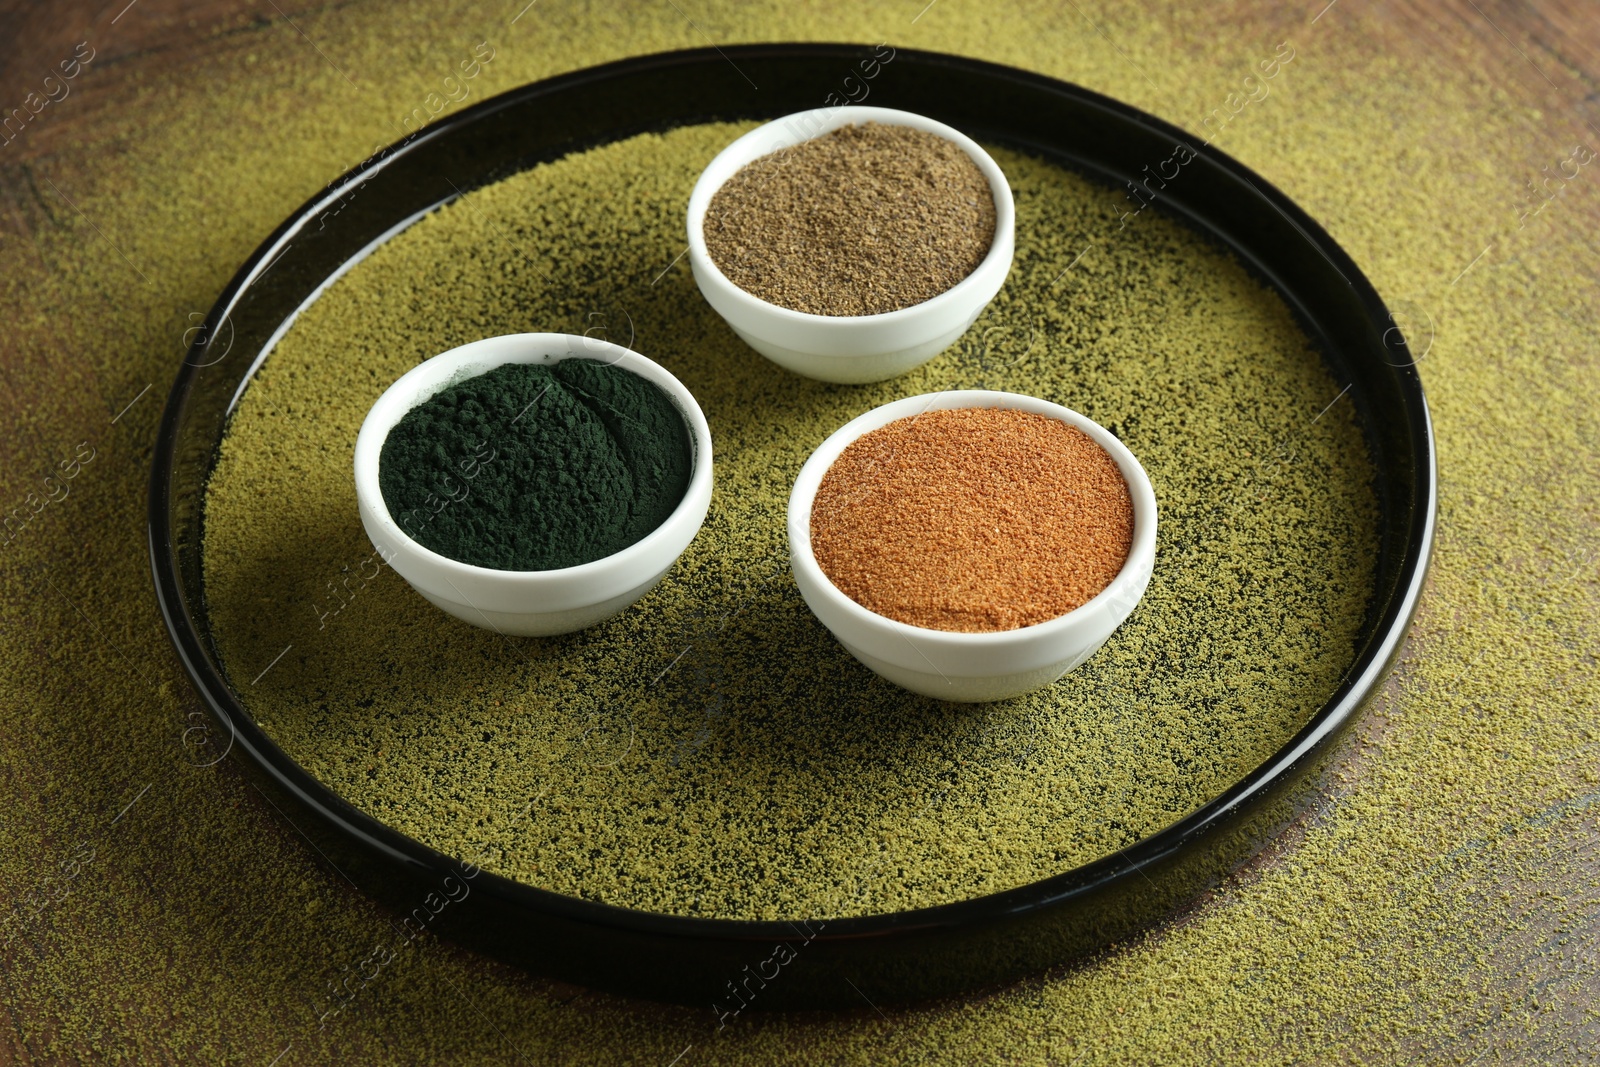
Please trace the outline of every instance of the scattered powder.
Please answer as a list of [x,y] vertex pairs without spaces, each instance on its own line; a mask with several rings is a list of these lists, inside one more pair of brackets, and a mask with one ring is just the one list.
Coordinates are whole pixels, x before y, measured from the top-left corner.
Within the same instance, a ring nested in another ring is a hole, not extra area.
[[934,410],[896,421],[862,436],[844,450],[823,477],[814,500],[811,521],[812,550],[823,571],[847,596],[875,612],[919,627],[959,631],[998,631],[1032,625],[1065,614],[1093,598],[1111,582],[1126,561],[1132,543],[1133,515],[1130,491],[1113,458],[1082,430],[1045,415],[1005,409]]
[[981,264],[993,240],[997,217],[992,188],[982,172],[962,148],[934,133],[870,121],[860,126],[847,126],[754,161],[735,173],[712,197],[703,224],[708,251],[719,268],[734,284],[771,303],[815,315],[850,316],[889,312],[921,303],[953,287]]
[[[0,858],[0,995],[8,1009],[0,1060],[40,1062],[741,1064],[1134,1064],[1571,1061],[1595,1045],[1594,962],[1600,954],[1600,876],[1593,861],[1600,811],[1594,485],[1600,484],[1600,408],[1591,402],[1597,353],[1584,327],[1599,315],[1592,243],[1600,186],[1585,178],[1520,230],[1514,191],[1549,163],[1578,116],[1491,27],[1344,4],[1292,37],[1300,56],[1228,124],[1222,144],[1310,208],[1393,302],[1438,331],[1422,364],[1444,469],[1437,559],[1402,667],[1339,753],[1320,794],[1270,852],[1150,934],[1011,987],[899,1010],[863,988],[881,1010],[781,1016],[747,1011],[721,1032],[706,1008],[668,1008],[556,985],[430,939],[382,970],[349,1009],[319,1025],[329,992],[393,935],[392,918],[329,868],[229,762],[197,768],[189,745],[206,721],[157,620],[144,537],[149,447],[182,336],[263,236],[329,179],[394,136],[395,94],[355,91],[288,26],[240,19],[224,31],[151,23],[147,32],[196,46],[169,77],[172,51],[147,50],[77,80],[71,124],[32,126],[6,153],[61,146],[23,168],[4,163],[0,304],[13,326],[0,405],[16,432],[0,435],[13,505],[84,438],[98,457],[0,558],[0,686],[10,715],[0,748],[7,814]],[[855,4],[709,6],[695,21],[719,40],[887,40],[1047,72],[1144,107],[1193,130],[1282,37],[1283,9],[1170,3],[1103,11],[1104,36],[1052,7],[937,7],[908,30],[905,13]],[[590,5],[539,5],[522,18],[465,103],[563,69],[706,42],[666,4],[604,18]],[[389,71],[453,69],[463,28],[499,38],[505,6],[467,3],[442,19],[436,5],[332,6],[295,20],[363,88]],[[1077,220],[1028,256],[1039,290],[1096,242],[1049,294],[1068,307],[1088,364],[1104,360],[1101,336],[1150,329],[1094,310],[1130,302],[1097,271],[1125,272],[1114,245],[1157,218],[1150,210],[1119,233],[1115,216]],[[988,351],[971,344],[909,383],[1001,384],[1004,365],[1026,352],[1027,324],[1004,291],[986,321],[1014,328]],[[720,640],[781,560],[774,541],[770,569],[703,573],[698,631]],[[813,410],[831,395],[734,367],[740,348],[709,322],[694,337],[751,396]],[[630,301],[681,251],[681,214],[669,232],[593,269]],[[389,370],[507,323],[442,324]],[[747,428],[738,448],[777,452],[795,470],[809,446]],[[437,262],[405,284],[414,299],[462,281],[455,265]],[[527,317],[589,329],[585,314],[546,295]],[[627,213],[682,212],[650,178]],[[333,572],[371,552],[352,524],[335,528],[353,554],[323,553]],[[682,263],[654,286],[682,305],[699,299]],[[598,213],[589,205],[541,220],[544,231],[584,231]],[[1188,384],[1162,367],[1145,397],[1176,400]],[[141,4],[109,31],[111,43],[139,39]],[[1572,103],[1594,86],[1550,71]],[[487,642],[457,646],[486,659],[513,653]],[[514,269],[531,284],[553,265],[527,260]],[[744,465],[734,495],[760,481]],[[1151,465],[1141,433],[1122,434]],[[90,111],[94,91],[119,103]],[[355,622],[359,600],[329,630]]]
[[[434,847],[534,885],[610,903],[676,914],[752,918],[830,917],[943,903],[1026,883],[1125,847],[1211,799],[1296,732],[1341,680],[1368,597],[1376,532],[1370,466],[1349,405],[1312,419],[1340,392],[1282,303],[1203,239],[1157,216],[1139,220],[1072,301],[1044,299],[1085,228],[1115,226],[1117,202],[1103,187],[1024,155],[996,149],[1030,238],[990,315],[953,351],[899,380],[851,389],[810,382],[756,358],[692,289],[647,283],[672,258],[682,210],[699,170],[746,126],[710,125],[634,137],[531,170],[440,209],[363,260],[299,317],[240,401],[209,490],[204,557],[208,600],[222,658],[264,728],[291,755],[357,806]],[[808,612],[788,573],[785,502],[801,463],[839,425],[889,399],[978,383],[1057,400],[1119,433],[1145,464],[1164,507],[1155,572],[1142,604],[1094,659],[1059,683],[1019,700],[973,708],[907,694],[859,665]],[[386,383],[426,356],[474,335],[533,329],[578,331],[591,313],[636,325],[635,347],[676,374],[703,405],[719,448],[717,487],[705,527],[660,588],[601,627],[558,638],[513,640],[446,618],[387,572],[321,627],[325,583],[365,554],[349,463],[360,420]],[[986,371],[997,327],[1023,337],[1031,323],[1045,333],[1030,356]],[[544,223],[627,200],[630,211],[590,212],[578,230]],[[1298,462],[1273,463],[1274,443],[1293,438]],[[530,262],[563,266],[532,280]]]

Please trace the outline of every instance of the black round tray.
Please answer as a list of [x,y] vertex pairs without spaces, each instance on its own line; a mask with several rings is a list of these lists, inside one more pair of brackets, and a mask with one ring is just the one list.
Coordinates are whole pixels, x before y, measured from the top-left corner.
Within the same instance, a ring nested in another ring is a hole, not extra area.
[[[1403,337],[1369,282],[1316,222],[1261,177],[1174,127],[1105,97],[1047,77],[955,56],[899,50],[852,45],[784,44],[687,51],[630,59],[517,88],[450,117],[377,154],[304,205],[269,237],[229,283],[196,336],[170,394],[157,441],[150,492],[149,533],[155,588],[173,643],[216,724],[192,734],[196,763],[240,755],[256,783],[339,870],[420,925],[544,974],[627,994],[734,1009],[734,990],[753,1007],[828,1007],[920,998],[1007,980],[1114,941],[1172,911],[1252,854],[1285,824],[1327,746],[1387,673],[1414,611],[1430,552],[1436,505],[1435,451],[1423,390]],[[926,114],[983,139],[1035,153],[1122,188],[1187,144],[1198,156],[1154,195],[1157,205],[1222,243],[1284,297],[1350,394],[1374,460],[1382,529],[1375,588],[1353,661],[1333,697],[1273,756],[1195,814],[1109,857],[1006,892],[916,911],[803,923],[708,920],[637,912],[539,890],[436,852],[359,811],[306,772],[256,726],[224,674],[210,636],[200,563],[204,491],[229,414],[277,330],[351,259],[403,221],[472,188],[572,150],[646,131],[708,120],[761,119],[856,99]],[[779,977],[761,978],[767,963],[790,956]]]

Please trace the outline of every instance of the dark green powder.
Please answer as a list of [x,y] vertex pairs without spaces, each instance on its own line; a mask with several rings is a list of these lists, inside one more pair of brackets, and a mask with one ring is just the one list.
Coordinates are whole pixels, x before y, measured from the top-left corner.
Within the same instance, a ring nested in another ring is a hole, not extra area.
[[692,463],[685,423],[668,396],[652,383],[620,367],[585,359],[569,359],[550,364],[505,364],[444,389],[406,414],[391,430],[381,450],[379,481],[385,504],[405,532],[430,549],[465,563],[506,570],[544,570],[575,566],[603,558],[642,540],[668,518],[687,491]]

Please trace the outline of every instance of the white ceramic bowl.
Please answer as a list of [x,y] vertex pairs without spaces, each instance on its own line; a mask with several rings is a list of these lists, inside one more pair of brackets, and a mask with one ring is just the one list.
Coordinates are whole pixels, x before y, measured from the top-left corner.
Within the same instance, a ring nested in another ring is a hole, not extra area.
[[[1085,416],[1045,400],[1006,392],[965,390],[915,396],[886,404],[858,417],[830,436],[803,465],[790,497],[787,522],[793,571],[800,593],[815,615],[859,661],[886,679],[914,692],[950,701],[973,702],[1007,699],[1052,683],[1096,652],[1140,601],[1153,571],[1158,507],[1149,480],[1136,458],[1114,435]],[[1050,416],[1083,430],[1114,458],[1131,491],[1134,535],[1128,560],[1109,586],[1087,603],[1066,614],[1038,624],[1006,631],[967,633],[917,627],[879,615],[849,598],[826,576],[813,555],[810,533],[813,500],[824,474],[847,446],[863,435],[899,419],[936,409],[971,408],[1012,408]]]
[[[847,106],[802,112],[765,124],[740,137],[715,157],[696,182],[688,207],[689,258],[694,277],[705,299],[751,347],[783,367],[810,378],[843,383],[863,383],[883,380],[906,372],[931,359],[963,335],[1003,285],[1014,255],[1014,201],[1003,171],[979,145],[952,127],[912,113],[876,107]],[[868,122],[912,127],[939,135],[964,149],[989,180],[997,210],[995,235],[990,250],[974,272],[948,290],[920,304],[891,312],[862,316],[824,316],[797,311],[764,301],[732,283],[711,260],[704,237],[703,220],[714,193],[737,171],[754,160],[845,126]]]
[[[682,383],[668,371],[640,354],[594,338],[560,334],[515,334],[484,339],[441,353],[407,372],[384,392],[364,419],[353,456],[360,520],[373,544],[394,569],[426,599],[461,620],[509,635],[551,635],[583,629],[620,612],[653,588],[691,542],[707,515],[712,491],[712,449],[709,428],[700,407]],[[506,363],[553,363],[570,358],[588,358],[619,366],[660,387],[679,410],[691,440],[691,479],[684,498],[663,524],[640,541],[610,556],[577,566],[541,571],[508,571],[455,561],[420,544],[402,530],[385,505],[378,482],[380,450],[390,430],[407,412],[446,387]]]

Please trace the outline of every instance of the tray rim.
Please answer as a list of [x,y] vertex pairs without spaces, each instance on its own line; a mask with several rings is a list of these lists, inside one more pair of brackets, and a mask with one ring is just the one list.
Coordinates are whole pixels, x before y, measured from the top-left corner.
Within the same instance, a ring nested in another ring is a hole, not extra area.
[[[233,685],[212,667],[179,581],[170,510],[178,422],[211,341],[205,330],[192,343],[168,395],[153,451],[147,531],[154,589],[172,644],[204,705],[229,734],[229,754],[235,746],[283,792],[319,815],[362,847],[435,882],[440,872],[474,870],[474,887],[520,908],[563,917],[579,925],[686,939],[713,938],[756,945],[794,939],[791,921],[695,917],[649,912],[568,896],[474,868],[471,863],[433,849],[357,808],[304,769],[254,723]],[[1348,723],[1391,668],[1414,616],[1431,557],[1437,518],[1437,452],[1425,396],[1414,362],[1397,368],[1405,397],[1422,428],[1414,455],[1424,514],[1421,528],[1405,545],[1400,593],[1373,624],[1377,639],[1355,658],[1332,695],[1301,729],[1254,769],[1189,815],[1109,855],[1030,883],[985,895],[904,911],[801,921],[818,925],[817,940],[838,941],[891,937],[917,931],[970,927],[1054,907],[1141,874],[1144,869],[1184,851],[1302,766]],[[221,292],[205,321],[223,323],[248,289],[322,211],[410,152],[530,97],[564,91],[629,72],[733,58],[804,55],[856,59],[866,45],[844,42],[796,42],[692,49],[634,56],[517,86],[448,116],[380,151],[315,194],[287,217],[246,259]],[[896,48],[919,62],[960,66],[993,77],[1069,94],[1167,136],[1190,141],[1189,133],[1141,110],[1058,78],[963,56]],[[1365,275],[1318,223],[1273,185],[1228,155],[1208,145],[1199,150],[1256,187],[1375,308],[1385,307]],[[242,380],[234,405],[267,353],[262,351]]]

